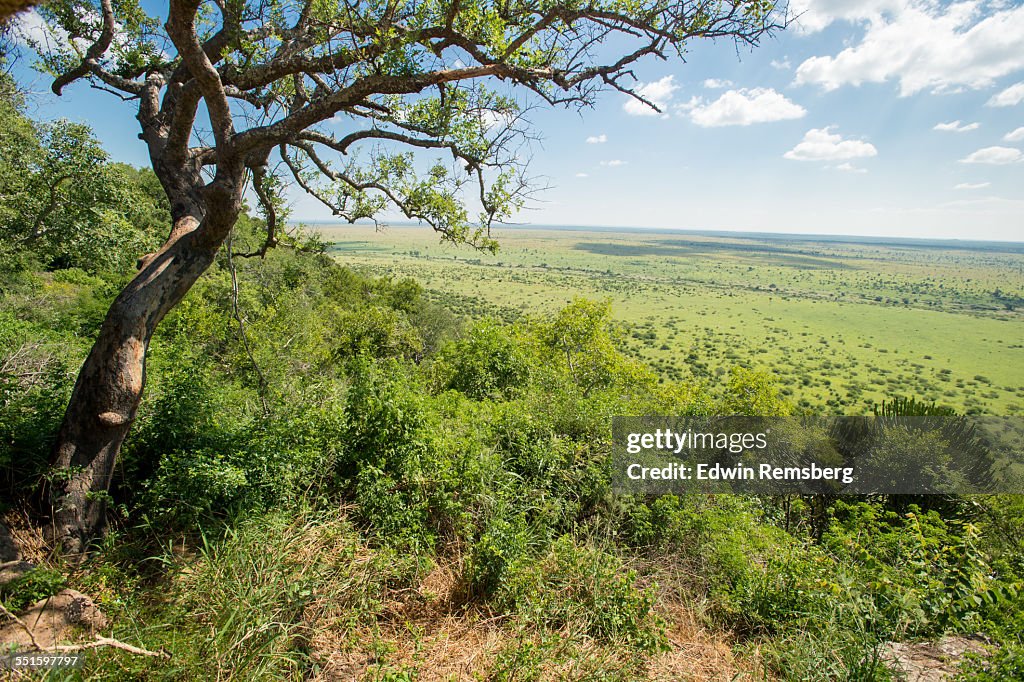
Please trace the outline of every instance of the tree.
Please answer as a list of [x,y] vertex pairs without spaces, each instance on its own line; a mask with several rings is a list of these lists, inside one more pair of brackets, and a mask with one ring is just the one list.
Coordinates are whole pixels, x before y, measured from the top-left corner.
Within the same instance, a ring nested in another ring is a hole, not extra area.
[[103,524],[103,500],[119,449],[133,421],[145,382],[145,355],[154,329],[212,262],[232,231],[249,182],[266,222],[265,241],[257,256],[279,243],[285,184],[298,185],[344,220],[374,219],[390,206],[433,227],[443,238],[491,250],[490,225],[510,217],[534,187],[523,171],[531,134],[525,113],[539,105],[591,106],[599,89],[618,90],[657,109],[640,91],[631,68],[644,57],[681,56],[690,39],[725,38],[751,45],[781,26],[774,0],[188,0],[169,0],[165,23],[145,13],[136,0],[57,0],[38,10],[50,26],[51,40],[37,46],[56,93],[82,79],[137,106],[142,139],[171,207],[170,233],[161,248],[141,260],[139,272],[113,303],[94,346],[82,368],[58,436],[52,465],[67,473],[53,491],[55,536],[67,551],[79,552]]
[[0,244],[6,261],[27,257],[53,268],[78,267],[87,270],[122,270],[160,241],[156,236],[157,222],[161,217],[153,198],[143,191],[144,173],[121,164],[109,164],[106,154],[87,126],[63,120],[38,124],[24,116],[22,99],[5,75],[0,75],[0,198]]
[[606,388],[616,384],[627,385],[654,383],[654,375],[639,362],[622,354],[617,347],[621,342],[622,331],[612,321],[610,300],[597,301],[578,298],[538,325],[538,336],[551,355],[549,364],[554,368],[563,365],[570,384],[579,388],[585,398],[595,389]]
[[511,397],[524,388],[530,377],[530,359],[521,342],[500,325],[489,319],[485,319],[471,325],[462,337],[444,346],[435,359],[431,369],[435,388],[439,390],[456,390],[475,400],[483,400],[494,397]]
[[727,385],[724,398],[719,405],[723,414],[762,416],[788,416],[793,409],[784,398],[780,397],[777,384],[771,375],[764,372],[735,366],[732,371]]

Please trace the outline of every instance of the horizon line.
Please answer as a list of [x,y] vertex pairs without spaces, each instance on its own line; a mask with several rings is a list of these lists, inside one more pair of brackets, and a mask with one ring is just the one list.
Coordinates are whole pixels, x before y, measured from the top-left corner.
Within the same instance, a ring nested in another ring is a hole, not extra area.
[[[1005,244],[1024,247],[1024,240],[963,238],[959,237],[933,237],[870,235],[810,233],[718,228],[683,228],[640,226],[525,223],[499,223],[494,229],[552,230],[578,231],[668,233],[688,233],[702,235],[721,235],[759,237],[786,237],[817,241],[862,241],[923,242],[958,244]],[[288,220],[289,225],[302,226],[373,227],[373,223],[363,222],[350,223],[346,221],[325,219],[299,220]],[[401,221],[381,221],[381,227],[416,228],[433,229],[425,223],[405,220]]]

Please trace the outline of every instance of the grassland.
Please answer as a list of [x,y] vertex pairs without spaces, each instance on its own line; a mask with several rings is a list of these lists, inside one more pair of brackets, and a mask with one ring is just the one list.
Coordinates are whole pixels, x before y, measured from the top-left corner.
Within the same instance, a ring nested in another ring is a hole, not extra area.
[[791,400],[803,406],[850,414],[869,412],[872,402],[894,395],[913,395],[975,413],[1024,414],[1024,245],[886,240],[845,240],[829,238],[675,232],[506,228],[496,233],[502,247],[496,256],[442,243],[428,228],[412,227],[324,226],[316,226],[340,262],[374,273],[416,278],[434,297],[471,316],[496,315],[507,319],[554,310],[578,296],[611,299],[614,315],[629,327],[631,349],[654,365],[666,378],[703,381],[712,386],[733,365],[760,367],[775,373]]

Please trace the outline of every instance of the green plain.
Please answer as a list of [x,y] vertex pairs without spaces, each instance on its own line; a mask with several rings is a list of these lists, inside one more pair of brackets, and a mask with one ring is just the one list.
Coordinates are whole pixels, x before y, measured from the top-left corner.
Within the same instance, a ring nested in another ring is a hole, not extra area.
[[319,226],[315,226],[339,262],[378,274],[415,278],[436,298],[471,316],[497,315],[508,319],[554,311],[577,297],[612,300],[613,315],[629,327],[631,348],[669,379],[700,380],[712,385],[735,364],[773,371],[791,400],[805,407],[849,414],[868,413],[873,402],[896,395],[914,396],[974,413],[1024,414],[1024,244],[851,239],[711,233],[506,228],[494,232],[501,246],[496,255],[444,243],[427,227]]

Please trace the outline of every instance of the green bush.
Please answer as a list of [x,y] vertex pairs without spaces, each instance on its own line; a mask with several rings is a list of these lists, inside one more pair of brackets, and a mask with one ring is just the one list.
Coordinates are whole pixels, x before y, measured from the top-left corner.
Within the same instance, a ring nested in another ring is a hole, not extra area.
[[67,586],[67,579],[61,572],[43,567],[38,567],[30,570],[11,581],[0,586],[0,600],[7,609],[13,612],[18,612],[40,600],[55,595]]
[[368,464],[387,472],[400,473],[408,466],[416,468],[427,446],[427,417],[421,398],[394,365],[381,365],[361,355],[352,365],[352,382],[346,399],[346,423],[342,436],[345,447],[344,465],[355,472]]
[[523,513],[508,519],[500,516],[491,521],[473,546],[469,570],[471,587],[480,594],[491,595],[498,591],[515,572],[531,558],[531,552],[536,542],[535,538],[528,527]]
[[958,682],[1001,682],[1024,679],[1024,647],[1017,645],[1003,645],[987,655],[968,654],[961,664],[960,669],[954,679]]
[[0,486],[9,490],[3,497],[11,500],[33,487],[45,471],[53,441],[60,423],[74,380],[69,360],[70,348],[46,326],[19,319],[7,312],[0,310]]
[[401,311],[384,307],[372,306],[356,310],[340,312],[333,324],[338,330],[336,341],[336,353],[339,358],[348,358],[362,353],[377,358],[387,358],[391,357],[412,358],[422,353],[423,343],[416,330]]
[[460,338],[443,347],[432,365],[432,380],[435,390],[456,390],[477,401],[489,398],[511,398],[526,391],[531,371],[528,352],[510,332],[493,320],[488,320],[473,324]]
[[578,631],[603,642],[617,642],[637,651],[654,652],[666,647],[665,622],[652,611],[655,601],[655,588],[638,586],[636,573],[626,568],[618,558],[603,550],[580,546],[567,536],[556,541],[547,553],[534,561],[520,566],[503,581],[495,596],[499,608],[516,614],[526,622],[539,629]]
[[428,526],[428,508],[421,489],[415,486],[408,486],[391,474],[370,464],[362,466],[357,476],[354,494],[358,516],[368,524],[367,531],[371,536],[388,546],[404,549],[415,554],[422,554],[433,550],[436,538]]
[[822,540],[822,546],[861,574],[864,591],[872,596],[879,612],[879,622],[896,632],[924,636],[934,635],[949,629],[971,630],[980,624],[985,607],[998,601],[999,587],[991,578],[991,572],[978,546],[978,530],[973,524],[944,519],[935,511],[923,513],[913,505],[908,513],[901,515],[880,509],[867,503],[851,504],[837,502],[833,510],[834,520]]

